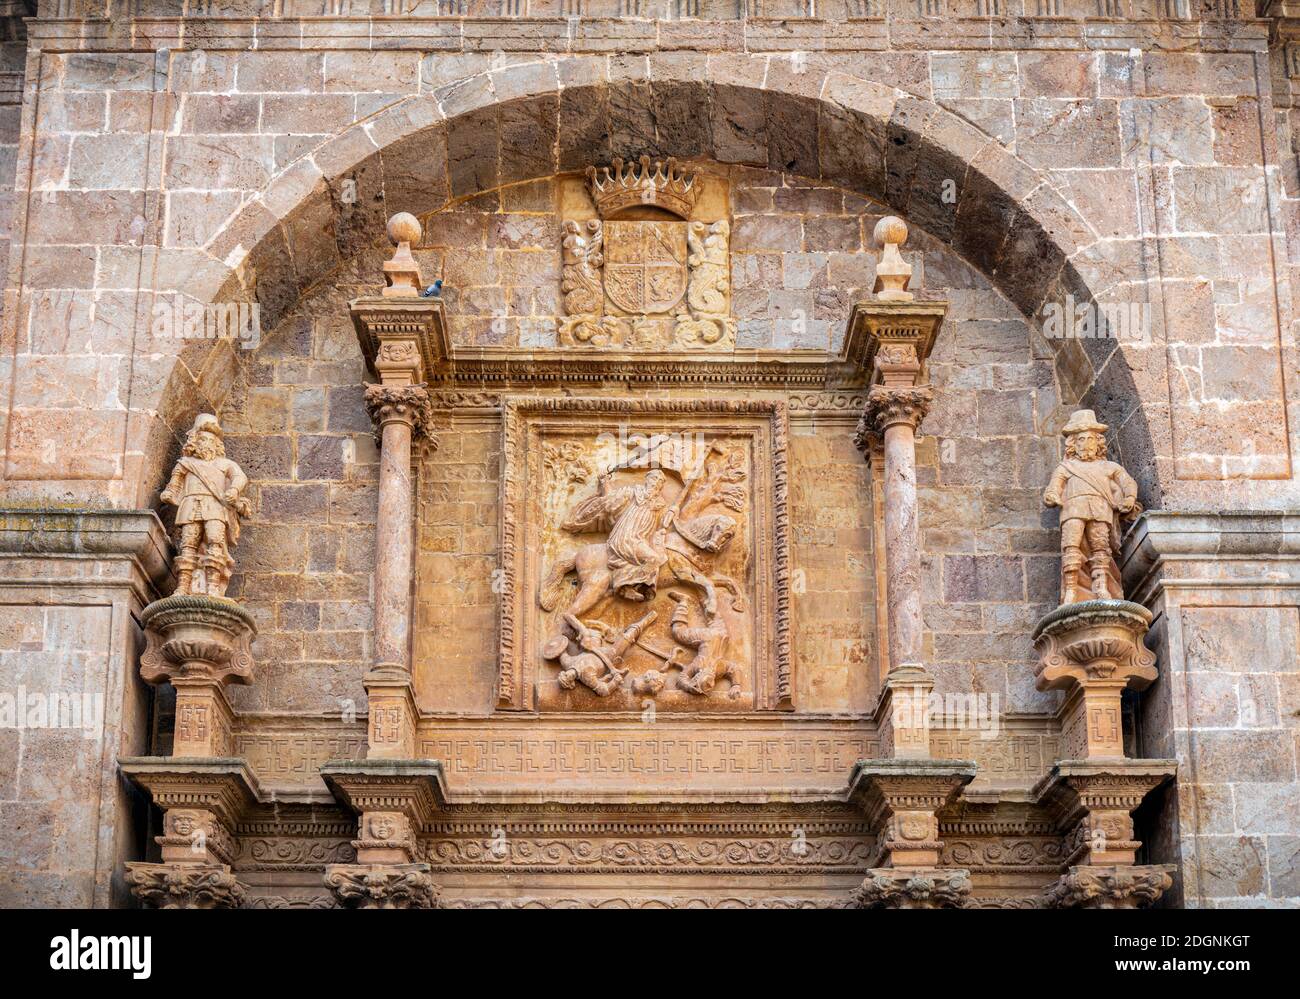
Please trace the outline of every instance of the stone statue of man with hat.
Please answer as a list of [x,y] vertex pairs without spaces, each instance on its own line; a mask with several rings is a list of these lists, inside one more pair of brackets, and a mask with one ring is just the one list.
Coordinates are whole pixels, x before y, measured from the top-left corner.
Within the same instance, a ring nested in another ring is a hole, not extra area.
[[1116,558],[1120,550],[1121,519],[1131,519],[1141,512],[1135,480],[1118,464],[1106,459],[1105,424],[1098,423],[1092,410],[1076,410],[1062,430],[1065,440],[1065,457],[1056,467],[1044,495],[1045,506],[1060,508],[1062,556],[1062,605],[1094,599],[1124,599]]
[[222,428],[213,414],[200,414],[186,438],[181,457],[160,497],[161,502],[178,507],[175,522],[179,532],[179,553],[175,563],[178,577],[177,594],[224,597],[234,563],[229,551],[238,541],[241,517],[248,517],[252,509],[242,494],[249,480],[235,462],[225,457]]

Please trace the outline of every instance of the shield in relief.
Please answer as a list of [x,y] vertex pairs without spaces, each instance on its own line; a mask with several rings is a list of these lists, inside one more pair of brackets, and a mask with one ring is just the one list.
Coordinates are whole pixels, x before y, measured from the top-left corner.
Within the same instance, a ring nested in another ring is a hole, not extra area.
[[612,221],[605,223],[604,240],[605,257],[604,286],[607,298],[620,309],[630,314],[668,313],[681,299],[687,287],[687,223],[663,221]]

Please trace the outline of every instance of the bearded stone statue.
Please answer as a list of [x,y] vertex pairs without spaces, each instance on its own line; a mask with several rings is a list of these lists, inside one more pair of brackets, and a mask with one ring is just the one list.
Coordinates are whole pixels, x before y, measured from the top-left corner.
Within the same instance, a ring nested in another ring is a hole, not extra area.
[[179,533],[179,553],[175,563],[178,579],[176,594],[224,597],[234,564],[230,551],[238,541],[241,517],[248,517],[252,509],[242,494],[248,483],[247,477],[235,462],[225,457],[222,430],[215,415],[200,413],[187,436],[182,453],[160,498],[161,502],[177,507],[175,522]]
[[1057,465],[1044,495],[1045,506],[1060,508],[1062,559],[1061,605],[1096,599],[1124,600],[1116,558],[1122,537],[1121,520],[1130,520],[1140,513],[1135,480],[1120,465],[1106,459],[1105,425],[1097,421],[1092,410],[1075,411],[1062,431],[1066,439],[1064,460]]

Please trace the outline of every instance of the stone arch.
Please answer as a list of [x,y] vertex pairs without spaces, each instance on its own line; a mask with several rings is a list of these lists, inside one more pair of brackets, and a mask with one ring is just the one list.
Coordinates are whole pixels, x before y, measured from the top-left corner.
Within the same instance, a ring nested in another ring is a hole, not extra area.
[[[669,53],[629,59],[578,57],[523,63],[494,69],[403,100],[349,127],[287,167],[185,264],[186,285],[175,289],[201,301],[255,300],[261,305],[263,329],[272,329],[304,292],[377,243],[388,215],[399,210],[425,215],[461,196],[622,156],[700,157],[798,174],[866,195],[909,219],[985,274],[1028,319],[1047,302],[1090,302],[1105,294],[1106,268],[1090,266],[1099,234],[1042,173],[1030,167],[978,127],[931,101],[880,83],[770,55]],[[1116,428],[1124,460],[1135,468],[1154,467],[1151,440],[1129,368],[1113,340],[1051,342],[1063,401],[1091,405]],[[155,407],[168,437],[191,418],[194,393],[174,376]],[[161,474],[161,449],[145,447],[142,492]],[[1153,471],[1142,484],[1148,506],[1158,488]],[[210,367],[200,358],[188,371]]]

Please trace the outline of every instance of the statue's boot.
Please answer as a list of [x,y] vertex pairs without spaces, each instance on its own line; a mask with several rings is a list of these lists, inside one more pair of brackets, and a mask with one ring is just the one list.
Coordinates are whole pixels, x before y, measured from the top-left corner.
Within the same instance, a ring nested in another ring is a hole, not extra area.
[[1081,589],[1078,585],[1078,576],[1084,565],[1084,559],[1081,551],[1074,548],[1068,548],[1063,552],[1062,561],[1061,598],[1062,604],[1074,603],[1087,598],[1086,592],[1080,593]]

